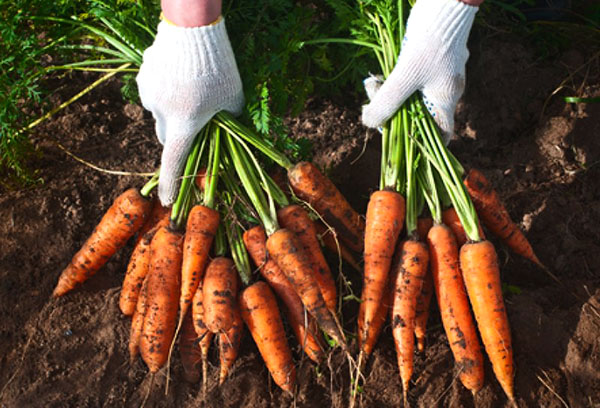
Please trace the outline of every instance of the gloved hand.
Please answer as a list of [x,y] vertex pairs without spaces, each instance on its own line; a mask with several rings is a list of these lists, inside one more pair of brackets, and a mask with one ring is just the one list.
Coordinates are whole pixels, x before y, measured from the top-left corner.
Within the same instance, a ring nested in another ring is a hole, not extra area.
[[471,6],[456,0],[418,0],[410,13],[407,23],[406,33],[397,63],[392,72],[383,84],[375,76],[365,79],[365,87],[371,103],[363,106],[362,121],[368,127],[377,128],[394,115],[408,97],[418,90],[422,92],[425,104],[440,127],[447,143],[453,135],[454,114],[458,100],[464,91],[465,83],[465,67],[469,54],[466,45],[469,33],[478,7]]
[[225,27],[225,23],[223,19],[215,24],[207,26],[188,28],[174,26],[164,21],[160,23],[154,43],[144,52],[143,61],[137,79],[140,97],[144,107],[151,111],[156,121],[156,134],[163,147],[158,193],[161,203],[165,206],[171,205],[177,197],[179,182],[187,156],[196,135],[217,112],[224,110],[236,115],[241,113],[244,103],[242,83]]

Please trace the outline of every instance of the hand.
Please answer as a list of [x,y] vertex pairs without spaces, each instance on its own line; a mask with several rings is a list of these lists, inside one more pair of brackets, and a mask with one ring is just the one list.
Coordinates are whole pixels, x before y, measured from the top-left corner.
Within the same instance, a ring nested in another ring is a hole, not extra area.
[[469,54],[466,45],[469,33],[478,8],[463,3],[457,0],[418,0],[412,10],[408,18],[406,32],[399,58],[392,72],[383,84],[375,77],[365,79],[365,87],[371,102],[363,106],[362,121],[367,127],[378,128],[395,113],[409,96],[419,89],[422,93],[424,102],[443,132],[446,143],[453,136],[454,114],[458,100],[464,91],[465,83],[465,67]]
[[154,43],[144,52],[143,61],[137,79],[140,97],[144,107],[151,111],[156,121],[156,134],[163,147],[158,193],[161,203],[165,206],[171,205],[177,197],[180,176],[195,136],[218,111],[225,110],[237,115],[241,113],[244,103],[242,84],[223,19],[214,25],[190,28],[178,27],[164,21],[160,23]]

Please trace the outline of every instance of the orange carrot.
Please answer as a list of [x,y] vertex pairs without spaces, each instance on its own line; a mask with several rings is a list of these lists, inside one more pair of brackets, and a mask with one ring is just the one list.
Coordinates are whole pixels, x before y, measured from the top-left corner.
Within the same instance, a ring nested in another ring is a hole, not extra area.
[[200,370],[199,365],[202,359],[200,347],[198,346],[197,341],[198,337],[195,331],[191,312],[185,315],[183,322],[182,331],[179,340],[179,350],[182,364],[184,371],[184,379],[191,383],[197,383],[200,378]]
[[192,301],[192,318],[194,327],[196,334],[199,339],[199,344],[201,353],[203,380],[203,390],[206,394],[207,380],[207,360],[210,347],[214,334],[208,330],[204,322],[203,290],[203,281],[201,280]]
[[239,301],[242,318],[246,324],[275,383],[285,391],[292,393],[295,384],[296,374],[291,352],[288,345],[275,297],[267,284],[263,282],[257,282],[246,288],[240,295]]
[[170,345],[173,338],[178,309],[178,301],[180,294],[180,274],[182,255],[182,247],[183,237],[181,233],[174,231],[167,227],[160,227],[156,233],[151,243],[151,258],[147,297],[147,310],[144,320],[140,345],[140,350],[143,358],[152,373],[156,373],[167,361]]
[[428,266],[429,256],[427,246],[422,242],[408,239],[401,242],[398,246],[397,274],[394,286],[395,290],[392,308],[392,329],[397,354],[401,380],[403,387],[403,391],[405,402],[407,395],[409,382],[413,372],[415,314],[417,298],[423,285]]
[[417,299],[415,318],[415,335],[417,342],[417,349],[420,353],[424,352],[425,346],[426,328],[429,315],[430,303],[433,292],[433,285],[432,274],[428,268],[421,290]]
[[233,312],[234,316],[234,322],[230,329],[225,332],[219,333],[219,351],[220,365],[219,384],[222,385],[226,379],[232,366],[237,358],[244,327],[239,309],[236,307]]
[[294,332],[299,343],[312,361],[319,363],[323,357],[323,350],[312,324],[313,320],[312,316],[307,316],[307,324],[305,324],[305,318],[304,307],[300,298],[289,281],[274,261],[267,257],[266,242],[266,235],[262,226],[256,226],[244,232],[243,237],[244,242],[249,254],[263,277],[282,300],[285,306],[284,312],[291,327]]
[[141,290],[137,300],[136,309],[133,315],[131,324],[129,346],[128,345],[131,365],[139,353],[139,347],[143,324],[143,323],[147,308],[147,297],[148,275],[147,275],[143,282]]
[[[404,223],[405,205],[404,198],[397,192],[382,190],[375,192],[371,195],[367,210],[367,221],[365,234],[364,269],[363,285],[359,310],[359,320],[358,334],[361,344],[375,343],[379,333],[372,325],[377,315],[377,311],[384,297],[385,290],[396,242]],[[369,338],[375,336],[375,341]]]
[[511,219],[506,209],[492,186],[480,171],[472,168],[463,182],[471,197],[479,215],[484,224],[492,233],[500,238],[516,253],[530,260],[543,268],[545,268],[535,254],[531,245],[523,233]]
[[335,231],[329,229],[319,221],[315,221],[314,224],[319,238],[327,249],[335,255],[341,255],[342,259],[350,265],[354,269],[360,272],[362,269],[355,257],[345,245],[340,241],[336,242],[336,238],[334,237]]
[[509,325],[503,298],[496,252],[493,245],[488,241],[464,244],[460,251],[460,263],[466,288],[482,339],[486,351],[492,364],[493,370],[504,391],[512,402],[514,399],[514,367],[512,355],[512,345]]
[[433,221],[431,217],[419,217],[417,220],[417,233],[420,240],[425,241],[426,241],[428,233],[433,224]]
[[[393,286],[389,284],[392,280],[388,278],[388,285],[386,285],[384,296],[374,318],[371,323],[371,332],[379,334],[383,328],[392,304],[394,293]],[[363,345],[361,336],[357,336],[358,346],[359,350],[368,357],[372,352],[376,344],[379,337],[371,335],[366,338],[366,341]],[[364,322],[359,320],[358,327],[364,327]],[[364,318],[364,315],[359,314],[358,319]],[[389,278],[392,278],[391,272]],[[365,364],[367,360],[363,360]]]
[[231,259],[223,257],[217,257],[210,262],[206,270],[203,285],[204,322],[207,328],[213,333],[225,332],[232,327],[234,319],[234,315],[233,311],[236,306],[236,300],[238,289],[238,277],[234,263]]
[[[442,215],[442,219],[443,223],[451,229],[456,239],[458,247],[460,247],[468,241],[466,233],[462,225],[454,207],[450,207],[443,211]],[[480,223],[479,225],[479,235],[481,239],[486,239]]]
[[195,181],[196,186],[202,191],[204,191],[206,187],[207,180],[208,178],[206,168],[199,168],[196,174]]
[[303,208],[297,205],[290,205],[279,210],[277,214],[280,226],[289,230],[295,233],[305,252],[309,255],[315,278],[328,309],[335,314],[337,305],[337,292],[335,282],[330,269],[324,257],[317,237],[317,233],[313,223],[308,214]]
[[[155,233],[161,226],[168,226],[170,211],[163,211],[158,214],[152,214],[150,219],[144,225],[140,232],[140,236],[130,258],[125,276],[123,280],[119,303],[119,307],[123,314],[128,316],[134,313],[141,287],[144,280],[148,273],[151,253],[150,248],[150,244]],[[150,229],[144,232],[149,223],[154,221],[155,216],[163,216],[154,222],[155,225]],[[164,209],[160,204],[156,207]]]
[[322,295],[313,273],[308,255],[305,252],[296,236],[292,231],[282,228],[273,233],[267,240],[267,248],[268,252],[290,282],[299,296],[307,310],[317,321],[320,327],[338,343],[344,348],[346,347],[345,340],[338,326],[335,316],[330,312],[325,303]]
[[63,271],[53,294],[54,297],[62,296],[95,274],[117,250],[124,246],[128,239],[136,233],[143,225],[151,209],[151,201],[140,195],[137,189],[133,188],[126,191],[117,197],[98,225],[79,251],[75,254],[70,263]]
[[483,359],[473,319],[471,314],[462,276],[458,262],[459,253],[455,236],[449,227],[439,223],[430,229],[428,237],[431,259],[431,269],[443,325],[455,360],[460,372],[460,379],[464,386],[474,394],[482,388],[484,379]]
[[300,162],[288,171],[288,179],[295,193],[302,199],[307,201],[337,232],[342,240],[352,249],[358,252],[362,252],[365,226],[364,220],[350,205],[334,184],[317,169],[311,162]]

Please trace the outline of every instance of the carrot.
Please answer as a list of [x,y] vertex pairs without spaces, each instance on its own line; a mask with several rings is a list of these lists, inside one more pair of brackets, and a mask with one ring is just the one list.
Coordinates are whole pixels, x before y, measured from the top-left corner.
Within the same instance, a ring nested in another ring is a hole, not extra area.
[[208,177],[206,168],[199,168],[196,174],[195,181],[196,186],[202,191],[205,191]]
[[364,220],[351,206],[331,181],[320,172],[311,162],[300,162],[288,170],[288,179],[295,193],[302,199],[307,201],[339,234],[341,239],[352,249],[358,252],[362,252],[365,226]]
[[238,278],[234,263],[231,259],[223,257],[217,257],[210,262],[206,270],[203,285],[204,322],[207,328],[213,333],[225,332],[232,327],[234,319],[234,315],[233,311],[236,306],[236,298],[238,290]]
[[313,223],[308,214],[303,208],[297,205],[289,205],[279,210],[277,214],[280,226],[289,230],[295,233],[304,250],[309,256],[312,266],[315,278],[327,307],[332,313],[336,314],[337,298],[337,292],[335,282],[330,269],[324,257],[317,237],[317,233]]
[[417,342],[417,349],[420,353],[424,352],[425,346],[426,328],[429,315],[430,303],[433,292],[433,284],[432,275],[429,269],[428,269],[420,292],[417,298],[415,317],[415,335]]
[[246,324],[275,383],[285,391],[292,393],[295,384],[296,374],[294,365],[275,298],[269,286],[263,282],[257,282],[246,288],[240,295],[239,300],[241,316]]
[[191,311],[184,316],[181,335],[179,339],[179,350],[182,364],[184,371],[184,379],[191,383],[197,383],[200,378],[200,370],[198,366],[202,359],[200,347],[196,344],[198,337],[195,331]]
[[300,298],[289,281],[274,261],[267,257],[266,242],[266,235],[262,226],[256,226],[244,232],[243,236],[243,240],[250,256],[262,275],[283,302],[285,306],[284,312],[291,327],[299,343],[309,358],[318,364],[323,358],[323,351],[312,327],[313,318],[308,314],[308,324],[305,324],[304,311],[304,307]]
[[141,228],[151,209],[151,201],[142,196],[137,189],[131,188],[118,196],[82,247],[74,256],[68,266],[63,270],[52,296],[57,297],[62,296],[95,274],[117,250],[124,246],[127,241],[137,230]]
[[219,384],[222,385],[226,379],[230,370],[234,363],[238,355],[240,345],[244,327],[242,319],[238,308],[236,307],[233,312],[234,318],[233,324],[229,330],[219,333],[219,351],[220,365]]
[[428,250],[425,243],[409,239],[401,242],[398,246],[397,272],[394,287],[395,292],[392,307],[392,330],[397,354],[401,380],[403,387],[404,400],[406,401],[409,382],[413,372],[415,318],[417,298],[423,285],[428,266],[429,256]]
[[203,392],[206,393],[207,381],[207,360],[210,347],[214,334],[208,330],[204,322],[203,290],[203,281],[201,280],[192,301],[192,318],[194,327],[196,334],[199,339],[199,344],[201,353],[203,380]]
[[186,227],[186,231],[184,240],[181,276],[180,317],[185,315],[205,271],[209,256],[210,249],[220,221],[219,213],[211,208],[201,205],[196,205],[189,211]]
[[147,310],[144,320],[140,342],[140,350],[143,358],[152,373],[156,373],[164,364],[168,358],[169,348],[174,334],[178,308],[178,301],[180,294],[180,274],[183,238],[182,234],[167,227],[160,227],[156,233],[151,243],[151,259],[148,286],[147,301]]
[[[462,225],[454,207],[450,207],[442,212],[442,219],[443,223],[451,229],[456,239],[458,247],[460,247],[468,241],[466,233]],[[486,239],[480,223],[479,225],[479,234],[482,239]]]
[[471,169],[464,180],[464,184],[470,195],[481,219],[485,225],[492,233],[500,238],[516,253],[535,263],[544,269],[545,267],[535,254],[531,245],[523,233],[511,219],[505,207],[492,186],[482,173],[475,169]]
[[139,347],[143,324],[143,323],[147,308],[147,297],[148,275],[147,275],[143,282],[137,301],[136,308],[132,317],[130,333],[130,338],[128,347],[130,356],[130,362],[132,365],[139,352]]
[[[144,225],[140,231],[140,236],[130,258],[125,276],[122,285],[119,302],[119,307],[123,314],[128,316],[134,313],[141,287],[144,280],[148,273],[151,253],[150,248],[150,244],[155,233],[162,226],[167,226],[169,222],[169,212],[164,210],[160,203],[157,207],[163,210],[156,214],[152,214],[149,220]],[[155,222],[152,228],[144,232],[151,222]],[[155,220],[157,216],[162,216],[162,218]]]
[[417,220],[417,233],[420,240],[426,241],[427,235],[429,231],[433,224],[433,221],[431,217],[419,217]]
[[[375,343],[379,333],[372,325],[376,317],[378,308],[383,299],[396,242],[404,223],[405,205],[404,198],[396,192],[384,190],[374,192],[371,196],[367,210],[367,221],[365,234],[364,269],[363,285],[359,310],[359,320],[358,334],[361,344]],[[375,336],[375,341],[369,338]]]
[[509,325],[503,298],[496,252],[493,245],[487,240],[463,245],[460,251],[460,263],[466,288],[482,339],[486,351],[492,364],[493,370],[504,391],[511,401],[515,400],[513,387],[514,375],[514,367],[512,355],[512,345]]
[[319,238],[322,242],[325,247],[334,254],[341,255],[342,259],[350,265],[354,269],[357,271],[363,271],[359,264],[355,257],[350,251],[342,242],[336,241],[336,238],[334,237],[335,231],[328,229],[323,223],[319,221],[315,221],[314,224]]
[[335,316],[330,312],[325,303],[313,273],[309,259],[296,236],[292,231],[282,228],[270,235],[267,241],[267,249],[269,254],[283,272],[294,288],[307,310],[317,321],[320,327],[338,343],[344,348],[346,347],[344,338],[338,326]]
[[482,388],[484,379],[483,359],[473,319],[471,313],[458,261],[459,254],[456,239],[452,231],[447,225],[437,224],[429,232],[428,237],[431,259],[431,268],[436,295],[441,315],[442,321],[449,344],[460,371],[460,379],[464,386],[474,394]]
[[[371,323],[371,332],[376,333],[380,333],[385,323],[392,304],[394,291],[391,285],[387,285],[382,301],[377,310],[375,317]],[[372,352],[378,340],[379,336],[372,336],[374,335],[366,337],[366,342],[363,345],[361,335],[357,338],[359,350],[368,357]],[[358,327],[364,327],[364,322],[359,320]],[[364,318],[364,315],[359,315],[359,319]],[[366,360],[364,360],[365,364]]]

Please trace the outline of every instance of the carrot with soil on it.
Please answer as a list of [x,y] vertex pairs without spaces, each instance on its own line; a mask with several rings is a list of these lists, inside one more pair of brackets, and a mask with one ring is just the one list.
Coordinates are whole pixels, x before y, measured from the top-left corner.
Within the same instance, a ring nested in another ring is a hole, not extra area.
[[318,333],[312,326],[313,318],[309,314],[305,320],[304,307],[300,298],[291,284],[277,265],[274,260],[270,259],[267,254],[266,243],[267,238],[263,226],[256,226],[244,232],[243,237],[244,242],[249,254],[258,268],[261,275],[269,284],[283,302],[285,306],[284,312],[291,327],[299,343],[309,358],[318,364],[324,357],[322,346],[318,340]]
[[199,365],[202,360],[202,355],[201,350],[197,343],[198,339],[193,323],[191,310],[185,315],[184,319],[178,345],[180,355],[183,368],[184,379],[188,382],[193,383],[197,383],[200,378],[200,369]]
[[234,318],[233,324],[229,330],[218,334],[219,347],[220,370],[219,375],[219,385],[222,385],[225,381],[238,355],[240,345],[244,328],[240,312],[238,306],[233,310]]
[[82,247],[73,257],[68,266],[63,270],[53,294],[54,297],[62,296],[94,275],[128,240],[132,236],[142,227],[151,210],[151,201],[144,196],[135,188],[131,188],[118,196]]
[[291,394],[295,386],[296,376],[295,368],[287,341],[276,300],[269,286],[263,282],[257,282],[244,289],[240,295],[239,300],[241,315],[248,328],[275,383],[281,388]]
[[147,297],[148,275],[145,276],[136,304],[136,308],[132,317],[129,344],[128,346],[130,358],[130,364],[132,364],[139,353],[139,347],[141,336],[144,319],[147,309]]
[[[461,223],[457,213],[454,207],[449,207],[442,212],[442,222],[452,230],[456,239],[459,248],[468,241],[466,233]],[[485,239],[485,236],[480,224],[479,225],[479,236],[483,239]]]
[[425,349],[427,323],[429,315],[430,304],[434,289],[433,280],[430,268],[429,268],[426,273],[422,287],[417,299],[415,314],[415,330],[414,330],[417,343],[417,349],[419,353],[423,353]]
[[238,278],[236,269],[234,263],[231,259],[224,257],[217,257],[210,262],[206,270],[203,283],[203,292],[204,322],[207,328],[214,334],[227,331],[232,327],[234,320],[234,310],[236,306],[236,300],[238,289]]
[[203,282],[201,280],[192,301],[192,319],[194,327],[199,343],[199,347],[201,352],[202,372],[202,383],[203,395],[206,395],[207,383],[208,361],[207,363],[209,349],[214,335],[213,333],[209,331],[205,324],[204,319],[203,292]]
[[511,219],[505,207],[493,187],[480,171],[475,169],[471,169],[465,178],[464,183],[483,222],[492,233],[502,239],[505,244],[510,247],[513,251],[545,269],[545,267],[535,254],[531,245],[523,233],[519,228]]

